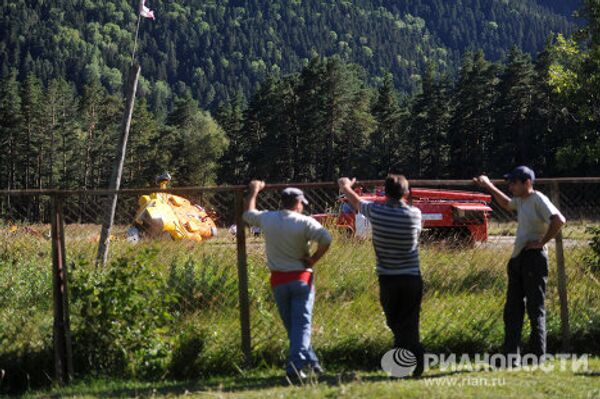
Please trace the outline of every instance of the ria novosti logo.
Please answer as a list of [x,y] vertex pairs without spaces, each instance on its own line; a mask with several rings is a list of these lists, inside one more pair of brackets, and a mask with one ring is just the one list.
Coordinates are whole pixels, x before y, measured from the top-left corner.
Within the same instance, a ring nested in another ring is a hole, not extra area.
[[[480,371],[486,371],[497,368],[508,370],[520,370],[529,371],[540,370],[544,372],[561,371],[584,372],[589,370],[588,354],[547,354],[540,357],[529,354],[522,356],[515,354],[506,355],[497,353],[493,354],[486,353],[480,354],[438,354],[426,353],[423,358],[425,371],[434,367],[443,372],[449,371],[454,372],[459,370]],[[410,376],[415,370],[417,366],[417,357],[410,351],[403,348],[397,348],[386,352],[381,359],[381,367],[389,376],[400,378]]]
[[381,367],[389,376],[400,378],[406,377],[412,374],[416,368],[417,364],[417,358],[411,351],[401,348],[397,348],[389,351],[384,354],[381,360]]

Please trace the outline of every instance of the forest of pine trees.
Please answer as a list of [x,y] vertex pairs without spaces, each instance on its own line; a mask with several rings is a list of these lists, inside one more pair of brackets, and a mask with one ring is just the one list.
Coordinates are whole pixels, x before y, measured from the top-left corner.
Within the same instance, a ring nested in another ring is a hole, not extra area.
[[[228,183],[243,183],[252,176],[280,182],[330,180],[340,175],[380,178],[389,172],[403,173],[412,178],[468,178],[480,173],[499,176],[517,164],[529,164],[542,176],[593,175],[599,172],[600,137],[597,114],[593,117],[597,125],[587,124],[578,106],[575,98],[561,91],[559,81],[550,77],[551,69],[561,67],[563,46],[570,42],[560,36],[558,41],[547,48],[534,63],[529,55],[516,48],[512,49],[505,64],[490,63],[482,51],[466,53],[458,79],[452,82],[431,63],[421,83],[422,91],[410,98],[400,101],[389,74],[378,88],[365,86],[364,71],[352,64],[346,64],[336,58],[314,59],[300,74],[266,81],[245,107],[239,97],[218,110],[216,117],[230,137],[230,146],[223,157],[220,181]],[[588,96],[598,96],[589,89]]]
[[[149,0],[149,6],[156,11],[157,21],[143,20],[137,50],[142,72],[140,92],[148,96],[149,109],[154,112],[172,106],[173,99],[189,90],[203,108],[214,111],[224,99],[233,97],[239,90],[247,97],[252,96],[260,83],[270,75],[285,75],[298,72],[314,58],[338,56],[346,62],[359,64],[367,71],[371,84],[380,83],[386,71],[392,73],[395,85],[400,91],[410,92],[416,89],[427,62],[435,62],[441,70],[454,75],[465,50],[482,49],[492,61],[502,60],[514,44],[532,55],[541,50],[549,34],[560,32],[567,34],[574,29],[576,20],[569,17],[580,0],[469,0],[455,1],[433,0],[390,1],[372,0],[297,0],[284,2],[268,0],[171,1]],[[137,0],[8,0],[0,2],[0,75],[5,76],[16,68],[18,80],[23,81],[30,74],[36,75],[45,86],[53,79],[65,79],[73,83],[80,94],[85,85],[97,79],[111,94],[121,92],[134,44]]]
[[[108,93],[98,81],[85,86],[82,94],[78,96],[72,84],[64,80],[53,80],[44,87],[35,75],[29,74],[23,83],[16,80],[16,72],[12,73],[2,80],[0,87],[0,144],[3,150],[0,166],[0,182],[2,189],[91,189],[108,187],[123,108],[122,97]],[[137,101],[132,124],[123,179],[123,186],[146,186],[154,182],[152,176],[165,169],[173,171],[179,184],[207,184],[214,181],[219,159],[227,147],[228,140],[224,132],[209,114],[198,107],[197,102],[188,95],[177,99],[171,112],[163,118],[148,111],[148,103],[142,98]]]
[[[386,72],[375,85],[366,69],[339,56],[313,58],[297,73],[268,75],[249,98],[239,88],[211,114],[202,108],[189,87],[167,102],[165,97],[172,88],[166,85],[153,94],[141,90],[136,104],[122,185],[128,187],[153,185],[154,176],[168,169],[174,176],[176,185],[239,184],[256,177],[275,182],[332,180],[340,174],[379,179],[389,172],[402,172],[410,178],[467,178],[482,172],[497,176],[520,162],[532,166],[541,176],[598,175],[600,162],[600,6],[595,0],[586,0],[582,15],[588,23],[574,35],[555,35],[534,59],[515,45],[502,62],[492,62],[483,50],[465,52],[455,78],[433,59],[427,63],[414,95],[399,92],[394,72]],[[121,95],[108,89],[97,76],[91,76],[79,91],[75,82],[59,78],[46,80],[31,71],[22,78],[22,72],[10,67],[0,82],[0,188],[5,189],[83,189],[106,188],[111,169],[123,104]]]

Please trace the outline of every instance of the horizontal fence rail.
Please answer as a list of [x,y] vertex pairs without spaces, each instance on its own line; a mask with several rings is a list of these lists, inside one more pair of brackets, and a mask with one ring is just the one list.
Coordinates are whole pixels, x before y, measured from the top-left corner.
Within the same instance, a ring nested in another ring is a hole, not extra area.
[[[91,193],[98,195],[117,194],[143,194],[155,192],[162,192],[175,194],[192,193],[200,191],[208,192],[244,191],[248,187],[244,185],[231,185],[229,186],[195,186],[163,189],[150,187],[142,188],[124,188],[117,190],[102,189],[94,190],[83,190],[36,189],[24,190],[0,190],[0,195],[11,195],[16,196],[23,195],[27,196],[38,195],[60,195],[64,196],[75,195],[81,195]],[[558,178],[542,178],[536,179],[536,184],[541,185],[545,185],[555,183],[563,184],[567,183],[578,184],[589,183],[587,184],[600,183],[600,177],[562,177]],[[473,180],[463,179],[452,180],[448,179],[442,180],[420,179],[422,180],[410,180],[410,184],[414,186],[420,185],[431,186],[474,186]],[[271,183],[267,184],[266,189],[281,189],[292,186],[304,189],[337,187],[337,182],[322,182],[314,183],[298,182],[296,183]],[[358,180],[356,184],[361,184],[369,186],[379,185],[383,185],[384,180],[366,180],[362,181]],[[503,179],[490,179],[496,185],[505,185],[508,183]]]

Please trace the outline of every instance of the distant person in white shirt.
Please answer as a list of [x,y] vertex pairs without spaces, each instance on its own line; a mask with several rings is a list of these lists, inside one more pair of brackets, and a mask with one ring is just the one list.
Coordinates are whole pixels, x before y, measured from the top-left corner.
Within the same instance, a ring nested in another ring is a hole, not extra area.
[[536,174],[527,166],[520,166],[504,176],[508,183],[508,189],[514,195],[511,199],[491,183],[488,177],[484,175],[474,178],[475,183],[488,190],[494,197],[501,207],[509,211],[516,211],[518,215],[518,226],[512,255],[508,265],[508,287],[504,314],[505,334],[503,350],[505,354],[515,359],[519,352],[525,309],[530,320],[531,331],[529,343],[529,353],[536,356],[538,363],[542,361],[546,352],[545,295],[548,273],[548,256],[546,244],[557,235],[567,220],[545,195],[533,189]]

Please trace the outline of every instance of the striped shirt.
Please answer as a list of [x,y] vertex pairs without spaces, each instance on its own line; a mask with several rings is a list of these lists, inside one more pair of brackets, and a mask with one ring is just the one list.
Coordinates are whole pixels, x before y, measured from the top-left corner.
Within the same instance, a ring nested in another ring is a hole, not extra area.
[[360,211],[370,222],[372,226],[372,239],[377,261],[376,271],[378,275],[420,275],[418,244],[419,237],[422,227],[421,211],[417,208],[400,202],[377,203],[360,201]]

